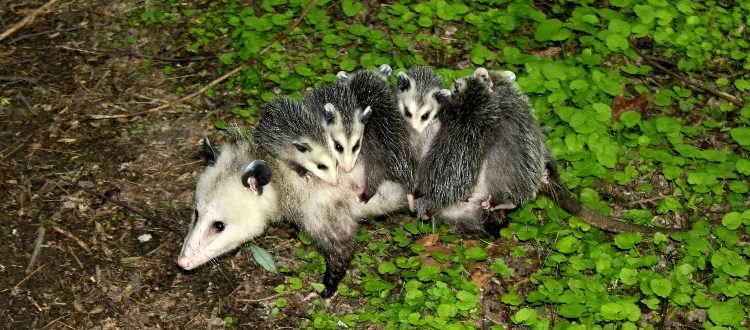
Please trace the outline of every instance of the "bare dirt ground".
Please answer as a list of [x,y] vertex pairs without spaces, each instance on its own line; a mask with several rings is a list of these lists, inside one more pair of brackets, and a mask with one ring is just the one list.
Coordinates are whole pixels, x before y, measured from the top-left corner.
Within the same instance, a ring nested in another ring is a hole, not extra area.
[[[137,47],[155,40],[171,41],[168,31],[144,38],[120,25],[127,9],[143,4],[137,1],[63,1],[52,11],[36,18],[33,23],[0,43],[0,97],[11,103],[0,108],[0,263],[0,319],[5,328],[86,328],[209,327],[223,324],[222,317],[232,314],[236,325],[269,328],[296,325],[309,308],[296,308],[294,296],[285,314],[271,317],[270,312],[275,286],[284,282],[284,275],[265,272],[248,256],[246,248],[192,274],[180,270],[174,263],[191,214],[194,183],[203,166],[198,140],[211,133],[209,117],[243,100],[221,95],[195,98],[183,106],[148,115],[119,119],[92,119],[89,115],[102,114],[109,115],[141,111],[178,98],[174,85],[191,86],[213,80],[215,61],[174,63],[175,74],[167,78],[160,70],[147,70],[149,60],[117,52],[110,46],[117,34],[133,33]],[[258,243],[269,248],[281,265],[295,261],[291,245],[296,241],[283,224],[263,237]],[[4,31],[43,3],[4,1],[0,3],[0,31]],[[139,241],[140,235],[151,235],[149,241]],[[175,46],[164,42],[163,49]],[[32,258],[36,245],[39,253]]]

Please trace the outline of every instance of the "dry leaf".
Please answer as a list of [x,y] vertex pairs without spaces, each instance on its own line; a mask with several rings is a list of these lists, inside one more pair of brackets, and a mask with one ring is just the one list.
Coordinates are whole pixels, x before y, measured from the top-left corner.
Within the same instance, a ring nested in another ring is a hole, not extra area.
[[477,271],[473,273],[471,277],[471,281],[475,284],[481,289],[486,282],[493,276],[491,273],[483,273],[479,271]]
[[433,234],[427,235],[421,239],[416,242],[418,243],[425,247],[429,247],[434,245],[438,242],[439,238],[439,233],[435,233]]
[[612,117],[615,121],[619,119],[620,115],[624,112],[629,110],[637,112],[641,114],[645,114],[651,103],[650,98],[645,97],[641,94],[632,99],[628,99],[621,95],[615,96],[612,101]]
[[476,246],[480,245],[478,240],[464,240],[463,245],[466,249]]

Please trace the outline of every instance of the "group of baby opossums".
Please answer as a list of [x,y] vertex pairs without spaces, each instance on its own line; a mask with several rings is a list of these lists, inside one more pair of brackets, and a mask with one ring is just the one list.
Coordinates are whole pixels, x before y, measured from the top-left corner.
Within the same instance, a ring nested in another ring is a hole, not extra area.
[[398,74],[393,89],[389,81],[393,71],[389,65],[382,65],[376,70],[364,70],[349,74],[339,71],[336,84],[324,85],[306,93],[301,103],[283,96],[269,103],[252,135],[257,144],[310,180],[322,180],[332,185],[338,185],[339,170],[349,174],[360,165],[364,171],[364,180],[354,195],[365,203],[375,194],[382,181],[393,181],[405,187],[410,209],[417,210],[419,216],[431,216],[440,221],[459,223],[470,229],[477,229],[488,220],[497,220],[502,209],[512,208],[535,196],[544,178],[545,162],[550,159],[528,100],[515,86],[515,76],[511,71],[492,72],[479,67],[471,76],[455,79],[450,89],[445,89],[441,79],[435,72],[423,67],[416,67]]

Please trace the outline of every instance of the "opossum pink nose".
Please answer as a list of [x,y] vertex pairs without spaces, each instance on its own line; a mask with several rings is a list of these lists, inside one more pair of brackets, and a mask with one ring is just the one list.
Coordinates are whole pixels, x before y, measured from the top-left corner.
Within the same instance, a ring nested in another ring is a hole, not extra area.
[[352,171],[354,167],[353,165],[346,165],[348,166],[343,166],[342,169],[345,173],[349,173],[352,172]]
[[179,266],[185,270],[189,270],[191,269],[191,265],[190,260],[187,258],[188,257],[183,255],[179,257],[177,261],[178,266]]
[[334,179],[329,183],[333,186],[337,186],[338,184],[338,179]]

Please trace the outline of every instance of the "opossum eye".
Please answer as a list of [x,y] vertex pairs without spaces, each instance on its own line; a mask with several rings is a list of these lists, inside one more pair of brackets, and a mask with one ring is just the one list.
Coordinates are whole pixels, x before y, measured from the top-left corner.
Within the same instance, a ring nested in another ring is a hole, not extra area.
[[422,121],[426,121],[428,119],[429,115],[429,113],[426,113],[422,115],[421,118]]
[[352,149],[352,151],[356,152],[359,148],[360,147],[360,143],[358,141]]
[[225,225],[224,222],[218,221],[216,221],[212,223],[212,227],[214,231],[218,233],[223,231],[225,229]]
[[320,170],[327,170],[328,168],[329,167],[323,164],[318,164],[317,167]]
[[412,117],[412,113],[410,112],[408,108],[406,108],[405,111],[405,115],[407,118],[411,118]]
[[343,152],[344,149],[343,148],[337,141],[334,141],[335,145],[335,150],[340,153]]

